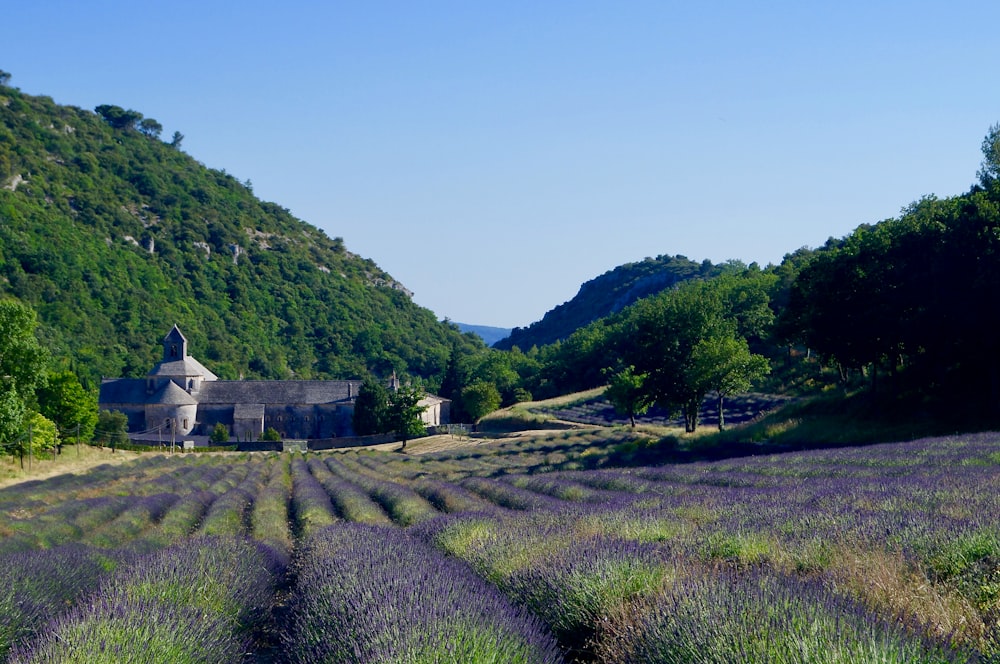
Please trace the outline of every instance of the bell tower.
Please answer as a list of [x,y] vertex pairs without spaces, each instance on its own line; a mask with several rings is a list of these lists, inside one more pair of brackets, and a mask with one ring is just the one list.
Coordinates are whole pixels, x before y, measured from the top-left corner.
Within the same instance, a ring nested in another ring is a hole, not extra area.
[[163,362],[168,362],[183,361],[187,356],[187,340],[175,324],[171,330],[166,336],[163,341],[164,353],[163,358]]

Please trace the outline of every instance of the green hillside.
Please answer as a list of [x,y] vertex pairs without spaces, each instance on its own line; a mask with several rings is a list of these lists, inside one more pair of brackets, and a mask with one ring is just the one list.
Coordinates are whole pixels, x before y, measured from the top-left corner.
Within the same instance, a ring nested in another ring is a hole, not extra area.
[[576,330],[619,311],[640,299],[663,291],[683,281],[694,278],[707,278],[719,274],[719,268],[706,261],[699,263],[680,255],[674,256],[661,256],[619,266],[583,284],[575,297],[547,312],[542,319],[525,328],[515,328],[509,337],[496,343],[494,347],[508,350],[516,346],[524,351],[536,345],[540,347],[566,338]]
[[222,378],[348,378],[371,372],[384,376],[393,370],[438,381],[454,344],[472,350],[480,343],[412,302],[408,292],[373,262],[348,253],[341,238],[332,238],[275,204],[256,199],[250,186],[221,171],[210,169],[181,151],[179,134],[170,143],[161,140],[159,122],[116,106],[98,106],[98,112],[56,104],[49,97],[27,95],[12,87],[0,85],[0,295],[14,295],[38,310],[41,338],[57,358],[91,384],[101,376],[142,376],[158,358],[160,338],[177,322],[190,340],[192,352]]

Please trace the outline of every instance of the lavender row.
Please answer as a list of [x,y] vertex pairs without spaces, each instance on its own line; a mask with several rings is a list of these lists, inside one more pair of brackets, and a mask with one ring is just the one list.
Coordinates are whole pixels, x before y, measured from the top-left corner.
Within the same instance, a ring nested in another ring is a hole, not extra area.
[[95,590],[101,579],[118,564],[115,558],[82,545],[69,545],[48,550],[17,553],[0,556],[0,567],[3,571],[4,584],[0,588],[0,661],[4,661],[12,645],[33,635],[46,622],[79,602],[83,596]]
[[441,554],[396,529],[350,523],[321,530],[306,543],[297,562],[297,587],[292,599],[292,624],[284,646],[291,662],[353,662],[357,663],[462,661],[467,663],[506,662],[514,664],[553,663],[563,661],[554,641],[534,617],[513,605],[461,562]]
[[116,574],[106,577],[99,590],[85,602],[53,620],[33,638],[13,648],[11,663],[84,662],[97,664],[133,661],[139,656],[143,662],[170,664],[242,662],[255,633],[265,625],[273,598],[275,578],[282,570],[267,551],[248,542],[229,538],[198,539],[136,560]]

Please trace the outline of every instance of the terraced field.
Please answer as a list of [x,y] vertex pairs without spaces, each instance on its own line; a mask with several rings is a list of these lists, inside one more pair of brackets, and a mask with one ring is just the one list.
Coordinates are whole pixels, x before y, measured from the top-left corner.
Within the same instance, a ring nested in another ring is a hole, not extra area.
[[291,454],[145,456],[129,463],[0,488],[0,662],[999,662],[1000,650],[1000,435],[992,434],[652,467],[613,467],[617,452],[642,443],[624,428],[559,432],[419,456],[373,451]]

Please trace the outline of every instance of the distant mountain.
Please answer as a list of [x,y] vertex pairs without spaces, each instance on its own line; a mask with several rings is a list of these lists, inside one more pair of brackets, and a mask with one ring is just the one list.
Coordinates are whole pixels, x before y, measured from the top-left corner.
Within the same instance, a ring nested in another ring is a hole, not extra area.
[[580,327],[617,312],[638,300],[660,292],[688,279],[713,277],[722,270],[722,266],[716,266],[707,260],[699,263],[682,256],[661,256],[619,266],[583,284],[575,297],[547,312],[543,318],[526,328],[514,328],[509,336],[494,344],[495,348],[508,349],[516,346],[524,350],[553,343],[567,337]]
[[513,328],[506,328],[456,323],[458,327],[463,333],[470,332],[480,337],[489,346],[500,340],[505,338],[511,334]]
[[181,134],[168,143],[159,139],[160,123],[137,112],[106,104],[93,111],[56,104],[49,97],[28,95],[0,83],[0,296],[14,296],[34,307],[40,317],[39,335],[59,363],[73,369],[91,386],[102,376],[140,377],[157,361],[160,341],[176,322],[184,331],[201,360],[221,378],[355,378],[370,372],[384,376],[394,371],[427,378],[431,385],[442,375],[452,348],[483,348],[411,301],[408,291],[372,261],[348,252],[343,242],[292,216],[286,208],[255,198],[249,182],[241,183],[224,171],[211,170],[180,150]]

